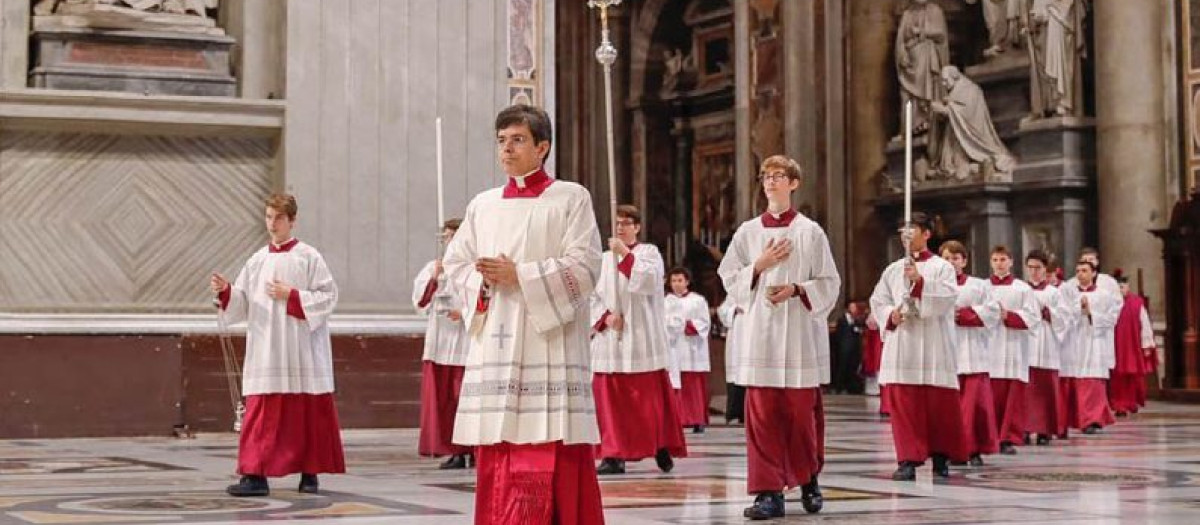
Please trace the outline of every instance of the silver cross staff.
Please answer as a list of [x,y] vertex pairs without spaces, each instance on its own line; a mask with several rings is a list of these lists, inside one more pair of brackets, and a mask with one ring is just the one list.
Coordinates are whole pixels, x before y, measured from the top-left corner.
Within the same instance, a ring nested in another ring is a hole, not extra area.
[[[620,5],[622,0],[588,0],[588,8],[599,9],[601,24],[601,42],[595,53],[596,60],[604,67],[604,76],[607,134],[607,152],[610,205],[610,221],[612,232],[612,237],[617,237],[616,229],[617,221],[617,191],[615,169],[613,112],[612,105],[612,66],[616,61],[618,54],[609,37],[610,33],[608,25],[608,9]],[[621,315],[621,307],[618,272],[613,271],[613,290],[615,299],[612,314]],[[614,250],[613,254],[614,271],[619,262],[619,258]],[[621,335],[619,331],[616,336],[620,339]]]

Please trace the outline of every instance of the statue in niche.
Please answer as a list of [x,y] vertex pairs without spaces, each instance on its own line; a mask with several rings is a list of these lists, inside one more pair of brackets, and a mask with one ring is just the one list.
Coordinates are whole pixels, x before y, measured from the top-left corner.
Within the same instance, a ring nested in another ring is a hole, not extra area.
[[212,26],[215,22],[209,15],[209,10],[215,10],[222,0],[38,0],[34,6],[34,14],[41,17],[57,14],[68,17],[82,17],[84,25],[107,29],[161,29],[165,26]]
[[674,93],[680,88],[680,84],[685,76],[693,76],[696,72],[696,63],[694,55],[690,54],[685,54],[679,48],[663,52],[664,74],[660,93],[663,98]]
[[941,79],[946,92],[944,99],[932,103],[930,107],[939,120],[945,120],[947,125],[939,126],[937,133],[931,134],[929,148],[935,177],[961,182],[976,177],[985,181],[1010,180],[1016,162],[997,134],[982,89],[953,66],[945,66],[941,72]]
[[1026,35],[1031,62],[1031,105],[1033,118],[1042,118],[1052,116],[1083,116],[1083,94],[1081,70],[1081,61],[1086,55],[1086,47],[1083,32],[1087,6],[1084,0],[1032,0],[1024,16],[1025,22],[1023,31]]
[[983,52],[984,57],[989,59],[998,56],[1006,51],[1019,45],[1019,32],[1023,6],[1026,0],[965,0],[969,4],[982,3],[982,9],[989,36],[988,41],[989,45]]
[[914,101],[913,134],[919,135],[928,131],[931,123],[929,111],[931,102],[942,98],[943,90],[938,75],[943,66],[949,64],[949,50],[947,40],[948,30],[942,8],[928,0],[911,0],[901,16],[895,44],[895,56],[901,95],[901,108],[909,100]]

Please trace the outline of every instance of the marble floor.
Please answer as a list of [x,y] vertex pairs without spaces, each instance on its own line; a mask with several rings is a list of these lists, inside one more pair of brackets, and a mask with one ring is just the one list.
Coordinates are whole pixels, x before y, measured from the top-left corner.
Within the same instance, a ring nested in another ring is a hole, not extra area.
[[[231,482],[237,440],[233,434],[202,435],[192,439],[155,438],[0,441],[0,524],[268,523],[311,524],[464,524],[472,522],[473,471],[439,472],[436,461],[415,455],[415,430],[346,430],[347,475],[322,477],[322,495],[298,495],[296,477],[273,481],[271,497],[246,499],[226,498],[222,489]],[[878,399],[853,396],[828,396],[827,461],[821,480],[826,496],[825,510],[817,515],[804,515],[795,494],[788,495],[790,515],[780,523],[1021,524],[1200,523],[1200,406],[1157,403],[1095,436],[1079,436],[1044,447],[1022,447],[1017,456],[993,457],[985,468],[955,468],[949,480],[934,482],[924,467],[915,483],[893,482],[889,477],[894,467],[889,426],[875,414]],[[651,460],[632,465],[625,477],[601,479],[607,520],[611,524],[705,524],[744,523],[740,513],[749,500],[745,493],[744,431],[736,427],[712,427],[704,435],[687,434],[692,454],[670,474],[659,474]]]

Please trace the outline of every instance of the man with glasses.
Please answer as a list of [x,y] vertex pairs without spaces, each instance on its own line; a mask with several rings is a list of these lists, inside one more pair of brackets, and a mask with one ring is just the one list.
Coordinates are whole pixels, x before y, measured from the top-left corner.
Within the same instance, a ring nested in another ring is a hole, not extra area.
[[[609,239],[610,250],[604,254],[596,295],[599,299],[593,308],[593,331],[592,352],[593,384],[601,441],[597,454],[602,460],[596,472],[603,475],[625,473],[625,462],[654,457],[660,470],[667,473],[675,466],[671,457],[684,457],[687,451],[679,415],[678,399],[674,392],[680,380],[667,340],[663,291],[665,270],[661,254],[653,244],[637,242],[641,227],[641,213],[634,205],[622,205],[617,208],[616,237]],[[614,264],[614,252],[620,262]]]
[[1050,259],[1044,251],[1035,249],[1029,252],[1025,258],[1026,276],[1033,292],[1041,323],[1031,330],[1033,336],[1029,356],[1029,375],[1024,406],[1025,414],[1025,430],[1040,446],[1049,444],[1051,436],[1065,432],[1065,419],[1060,411],[1061,399],[1059,372],[1061,364],[1061,346],[1069,325],[1069,313],[1057,286],[1050,284],[1048,268]]
[[824,463],[824,421],[820,385],[830,382],[828,316],[836,304],[841,284],[825,233],[818,224],[792,209],[792,194],[801,186],[802,171],[796,161],[777,154],[763,161],[759,179],[768,204],[765,213],[743,223],[735,233],[718,270],[728,295],[746,309],[738,328],[740,359],[736,383],[745,386],[745,421],[748,462],[748,492],[756,496],[753,506],[744,510],[744,516],[756,520],[785,516],[783,490],[800,485],[802,505],[809,514],[820,511],[824,503],[817,479]]

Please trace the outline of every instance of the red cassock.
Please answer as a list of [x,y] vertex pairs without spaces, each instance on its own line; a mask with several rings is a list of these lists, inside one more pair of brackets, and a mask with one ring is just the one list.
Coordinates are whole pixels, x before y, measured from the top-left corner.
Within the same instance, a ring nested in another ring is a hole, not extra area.
[[655,456],[659,449],[666,448],[672,457],[686,457],[687,451],[679,415],[678,398],[672,387],[666,369],[640,373],[595,373],[593,377],[593,387],[598,423],[602,442],[596,449],[596,458],[611,458],[634,461]]
[[959,374],[960,398],[964,430],[969,454],[993,454],[997,452],[999,439],[996,424],[993,396],[990,379],[987,373]]
[[707,385],[709,373],[705,372],[681,372],[681,388],[678,392],[680,405],[680,416],[682,425],[686,427],[698,425],[705,426],[709,425],[708,408],[708,390]]
[[822,470],[824,461],[824,419],[822,398],[819,388],[772,388],[747,386],[745,402],[748,475],[748,493],[777,492],[806,484]]
[[1024,415],[1024,427],[1027,432],[1048,436],[1060,433],[1062,426],[1060,382],[1058,370],[1036,367],[1029,367],[1029,383],[1025,386]]
[[604,523],[601,496],[594,465],[591,445],[565,445],[560,441],[550,443],[521,445],[506,443],[478,447],[476,451],[477,473],[475,525],[516,525],[520,524],[597,525]]
[[954,389],[925,385],[889,384],[883,394],[888,398],[891,423],[898,462],[922,462],[936,454],[944,455],[952,461],[967,461],[969,454],[969,447],[964,432],[959,392]]
[[1026,383],[1013,379],[991,378],[991,383],[995,410],[996,424],[999,440],[1013,444],[1022,443],[1024,439],[1025,425],[1023,421]]
[[862,339],[862,356],[861,375],[865,377],[873,377],[877,376],[880,369],[883,343],[878,329],[872,329],[868,328],[864,333]]
[[1068,427],[1081,430],[1093,424],[1103,427],[1113,424],[1115,420],[1109,408],[1106,392],[1105,380],[1097,378],[1078,378],[1069,377],[1060,379],[1060,387],[1062,399],[1062,406],[1060,412],[1063,416],[1063,432]]
[[343,448],[333,393],[321,394],[274,394],[252,395],[246,397],[246,411],[239,440],[238,474],[277,477],[299,473],[316,474],[345,472]]
[[1145,376],[1154,369],[1147,367],[1142,346],[1141,330],[1142,328],[1140,315],[1144,306],[1143,298],[1135,294],[1129,294],[1124,297],[1123,306],[1115,328],[1115,353],[1116,363],[1112,371],[1109,385],[1109,397],[1112,411],[1129,413],[1137,412],[1139,408],[1145,405],[1146,397],[1146,389]]
[[464,455],[471,452],[471,448],[457,445],[452,442],[454,425],[465,367],[440,364],[427,360],[423,364],[421,391],[420,430],[418,453],[425,456]]

